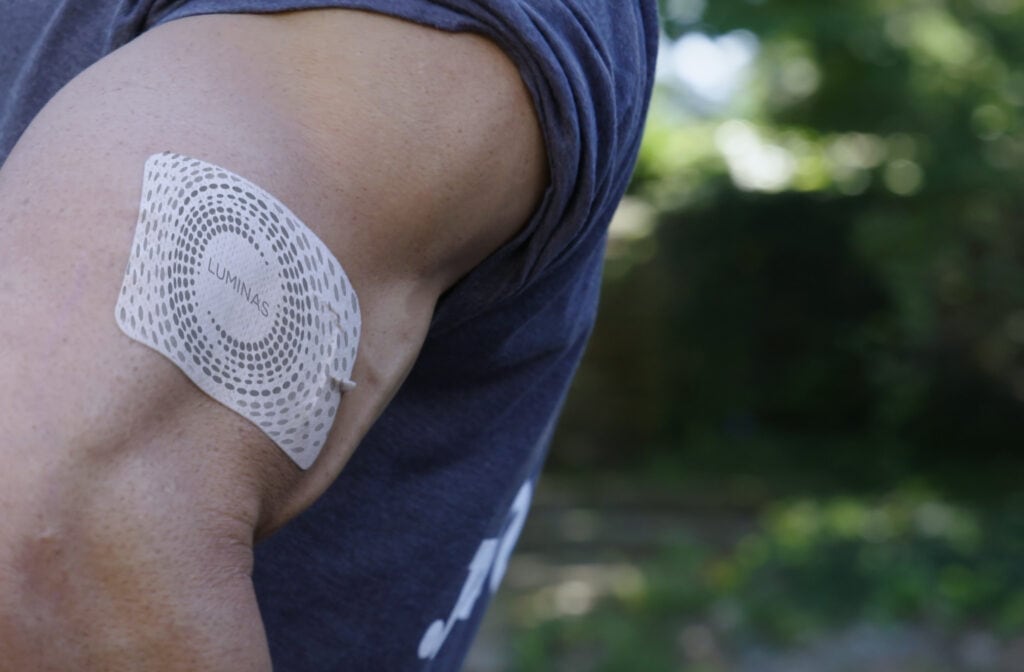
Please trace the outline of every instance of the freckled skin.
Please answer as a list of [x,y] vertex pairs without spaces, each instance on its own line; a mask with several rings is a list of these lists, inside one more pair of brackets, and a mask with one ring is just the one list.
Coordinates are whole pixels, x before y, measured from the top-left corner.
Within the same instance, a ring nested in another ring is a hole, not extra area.
[[[81,74],[45,107],[0,170],[0,530],[0,668],[32,671],[270,670],[269,658],[250,579],[252,544],[302,511],[333,481],[368,428],[400,385],[421,347],[437,296],[521,228],[546,185],[544,148],[528,96],[513,66],[496,47],[476,36],[446,34],[376,15],[337,9],[268,16],[205,16],[179,20],[157,28]],[[310,471],[302,472],[252,424],[200,392],[171,362],[120,333],[112,317],[138,214],[143,162],[165,149],[200,158],[244,176],[285,202],[341,259],[363,306],[363,336],[353,377],[359,386],[345,398],[323,453]]]

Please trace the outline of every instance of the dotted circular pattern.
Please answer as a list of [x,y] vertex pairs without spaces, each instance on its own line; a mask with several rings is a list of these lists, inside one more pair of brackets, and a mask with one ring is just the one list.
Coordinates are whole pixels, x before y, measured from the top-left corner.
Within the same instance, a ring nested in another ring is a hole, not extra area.
[[357,297],[342,267],[322,241],[277,199],[247,180],[217,166],[177,154],[167,153],[150,156],[145,165],[140,213],[115,316],[120,328],[130,337],[167,356],[203,391],[256,424],[303,469],[310,467],[326,441],[343,392],[355,386],[351,379],[360,333],[360,315]]

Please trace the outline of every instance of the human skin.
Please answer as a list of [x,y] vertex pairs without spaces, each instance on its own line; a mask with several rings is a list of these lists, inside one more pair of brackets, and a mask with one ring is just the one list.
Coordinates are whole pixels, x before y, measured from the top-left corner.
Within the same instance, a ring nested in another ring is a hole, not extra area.
[[[270,670],[266,642],[251,583],[252,545],[309,506],[336,477],[416,360],[438,296],[521,228],[535,207],[548,181],[543,143],[529,96],[512,62],[494,45],[478,36],[447,34],[382,16],[343,10],[316,10],[266,16],[212,15],[177,20],[154,29],[84,72],[60,92],[34,120],[0,171],[0,647],[3,670]],[[121,334],[112,316],[138,214],[143,162],[165,149],[221,165],[272,192],[324,241],[342,263],[360,300],[364,329],[353,376],[359,387],[345,395],[327,444],[313,467],[304,473],[255,426],[202,393],[168,359]]]

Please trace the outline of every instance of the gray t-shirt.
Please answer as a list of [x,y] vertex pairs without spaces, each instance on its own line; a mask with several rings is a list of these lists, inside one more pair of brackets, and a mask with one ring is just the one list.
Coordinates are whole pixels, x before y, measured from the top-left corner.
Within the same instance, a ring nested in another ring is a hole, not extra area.
[[537,107],[549,154],[551,184],[540,207],[520,235],[497,251],[442,297],[421,354],[402,389],[362,443],[338,480],[311,509],[258,548],[254,578],[276,668],[280,672],[457,670],[489,598],[497,588],[525,518],[558,411],[593,324],[606,227],[626,187],[634,163],[652,83],[658,32],[654,0],[72,0],[0,0],[0,145],[2,162],[26,126],[60,87],[86,67],[157,24],[203,13],[266,12],[333,6],[377,11],[448,31],[472,31],[492,39],[517,64]]

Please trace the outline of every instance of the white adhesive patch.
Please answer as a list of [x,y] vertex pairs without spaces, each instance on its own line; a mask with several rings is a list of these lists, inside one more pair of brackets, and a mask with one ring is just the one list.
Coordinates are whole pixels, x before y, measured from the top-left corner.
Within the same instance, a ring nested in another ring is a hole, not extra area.
[[354,386],[351,379],[360,333],[360,314],[356,295],[342,267],[323,242],[278,200],[252,183],[220,167],[186,156],[164,153],[149,157],[145,166],[140,212],[130,258],[115,313],[120,328],[130,337],[164,354],[206,393],[259,426],[302,470],[310,467],[324,445],[343,393]]

